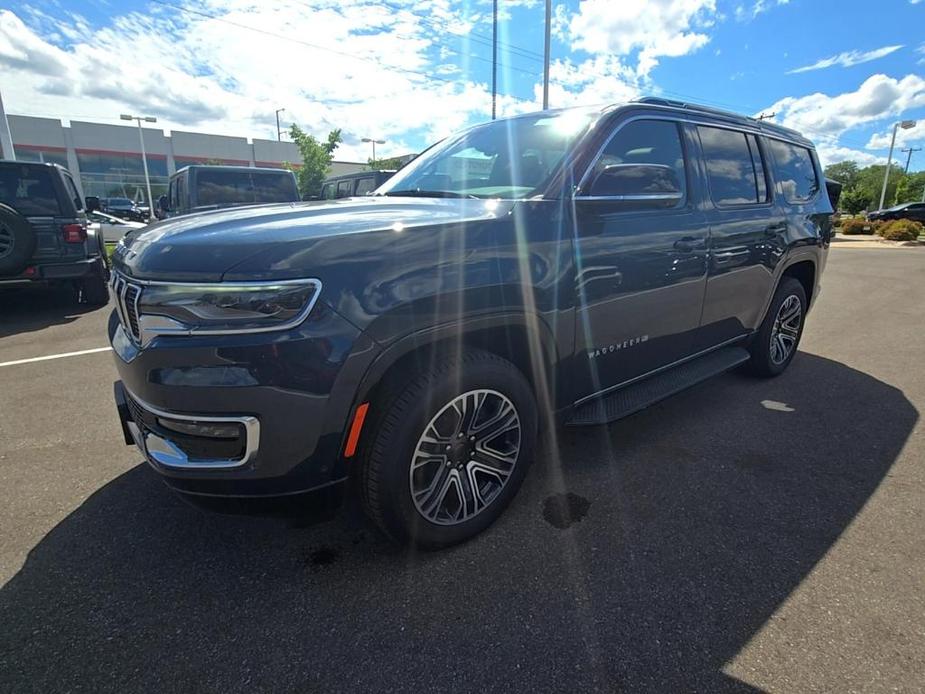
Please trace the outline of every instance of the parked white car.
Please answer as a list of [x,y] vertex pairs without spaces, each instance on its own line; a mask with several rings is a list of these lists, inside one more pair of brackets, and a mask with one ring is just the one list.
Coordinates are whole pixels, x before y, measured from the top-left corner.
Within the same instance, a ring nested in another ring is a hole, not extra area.
[[104,241],[109,243],[118,242],[128,231],[145,227],[144,223],[127,220],[96,210],[87,214],[87,219],[90,227],[96,229],[98,233],[102,234]]

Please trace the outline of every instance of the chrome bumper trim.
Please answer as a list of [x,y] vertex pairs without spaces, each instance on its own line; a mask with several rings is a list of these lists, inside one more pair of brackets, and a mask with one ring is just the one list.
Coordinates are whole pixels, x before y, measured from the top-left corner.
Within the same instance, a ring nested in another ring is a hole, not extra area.
[[138,406],[157,417],[182,421],[213,423],[237,423],[243,426],[245,434],[245,449],[241,459],[189,460],[186,454],[169,440],[150,431],[143,431],[130,416],[126,424],[136,444],[150,462],[164,467],[178,469],[228,469],[241,467],[251,462],[255,457],[259,447],[260,427],[259,420],[253,416],[223,416],[179,414],[159,409],[140,399],[123,385],[125,392]]

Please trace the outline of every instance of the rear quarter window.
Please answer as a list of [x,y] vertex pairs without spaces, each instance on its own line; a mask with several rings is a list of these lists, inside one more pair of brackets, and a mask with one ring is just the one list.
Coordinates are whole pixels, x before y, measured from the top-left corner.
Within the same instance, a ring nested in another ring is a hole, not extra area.
[[52,172],[45,166],[14,166],[0,166],[0,202],[9,206],[24,216],[56,216],[62,214],[52,177]]
[[292,175],[286,172],[272,173],[256,173],[252,173],[254,184],[256,202],[292,202],[298,200],[298,195]]
[[768,145],[775,164],[775,176],[781,187],[782,193],[787,201],[793,203],[805,202],[813,198],[819,189],[819,180],[813,162],[812,156],[809,149],[796,145],[778,140],[768,139]]

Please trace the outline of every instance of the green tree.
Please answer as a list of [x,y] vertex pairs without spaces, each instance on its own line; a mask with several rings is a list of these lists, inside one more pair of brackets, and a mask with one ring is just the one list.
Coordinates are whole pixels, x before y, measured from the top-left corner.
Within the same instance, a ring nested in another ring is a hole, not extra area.
[[394,157],[390,158],[381,158],[375,159],[369,158],[367,166],[371,170],[377,171],[384,170],[397,170],[402,168],[403,164],[400,157]]
[[897,185],[895,197],[897,204],[908,202],[917,202],[922,201],[925,190],[925,171],[922,171],[904,175]]
[[310,196],[319,195],[323,182],[329,173],[334,152],[342,140],[340,129],[332,130],[325,141],[320,141],[294,124],[290,128],[290,138],[296,143],[302,158],[302,166],[294,171],[297,177],[300,191],[303,196]]
[[859,166],[855,161],[847,160],[826,167],[824,172],[827,177],[842,183],[844,190],[849,190],[855,188],[859,174]]
[[870,209],[871,203],[871,198],[866,192],[857,188],[853,188],[843,191],[839,199],[839,208],[850,214],[857,214],[865,210]]
[[[868,195],[871,201],[869,209],[876,209],[879,204],[885,172],[885,165],[876,164],[864,168],[859,171],[856,187]],[[903,176],[901,168],[892,166],[884,200],[884,206],[891,206],[898,185]]]

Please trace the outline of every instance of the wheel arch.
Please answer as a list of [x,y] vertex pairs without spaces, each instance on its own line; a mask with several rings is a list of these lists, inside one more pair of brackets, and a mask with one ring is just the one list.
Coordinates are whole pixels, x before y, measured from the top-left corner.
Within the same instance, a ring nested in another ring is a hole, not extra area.
[[811,306],[815,293],[817,270],[815,259],[805,257],[800,259],[796,259],[784,268],[778,281],[778,286],[784,277],[792,277],[800,282],[804,289],[807,301],[807,306]]

